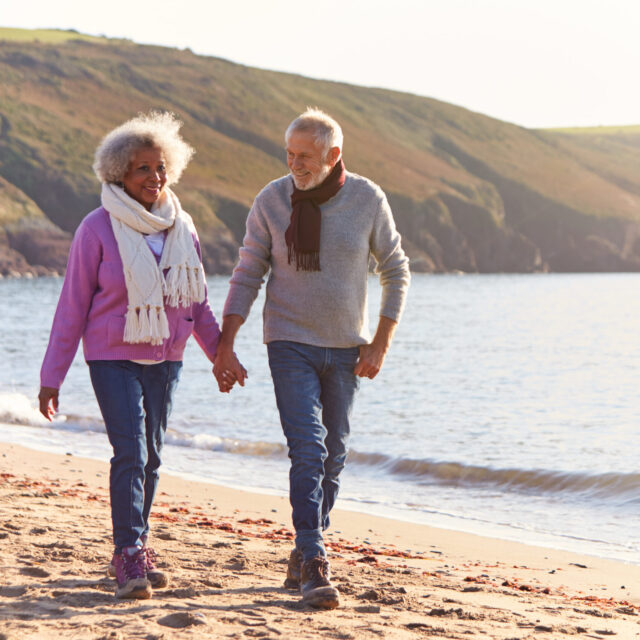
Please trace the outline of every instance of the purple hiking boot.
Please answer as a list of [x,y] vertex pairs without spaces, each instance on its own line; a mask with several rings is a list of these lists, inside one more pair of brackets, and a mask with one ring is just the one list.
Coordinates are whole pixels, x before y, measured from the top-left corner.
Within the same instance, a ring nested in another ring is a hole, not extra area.
[[120,553],[114,554],[110,568],[112,567],[117,583],[115,594],[116,598],[125,599],[147,599],[151,597],[151,585],[146,575],[146,555],[143,548],[134,546],[135,547],[124,547]]
[[[168,578],[166,574],[158,569],[156,565],[157,559],[157,555],[153,548],[146,546],[147,536],[142,536],[143,545],[142,552],[144,553],[146,576],[152,588],[157,589],[165,588],[168,584]],[[114,563],[115,553],[113,558],[107,569],[107,575],[114,578],[116,575]]]

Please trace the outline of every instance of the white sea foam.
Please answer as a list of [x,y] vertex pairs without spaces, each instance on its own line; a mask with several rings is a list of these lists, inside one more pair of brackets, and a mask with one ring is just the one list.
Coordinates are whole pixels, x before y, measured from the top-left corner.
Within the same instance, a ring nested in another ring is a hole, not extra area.
[[49,423],[32,404],[28,397],[24,394],[13,392],[4,392],[0,391],[0,421],[9,424],[19,424],[35,426],[43,426]]

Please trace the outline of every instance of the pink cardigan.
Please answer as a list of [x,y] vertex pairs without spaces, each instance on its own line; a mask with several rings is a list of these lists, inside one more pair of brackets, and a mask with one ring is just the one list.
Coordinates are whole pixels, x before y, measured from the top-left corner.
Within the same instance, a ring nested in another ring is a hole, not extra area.
[[[101,206],[86,216],[76,231],[70,250],[66,274],[53,323],[48,346],[41,369],[41,386],[60,388],[76,353],[81,337],[85,360],[181,360],[187,340],[192,333],[210,361],[214,361],[220,333],[219,327],[205,294],[205,302],[193,304],[189,307],[165,307],[171,335],[160,345],[123,343],[123,338],[127,300],[127,296],[122,263],[108,212]],[[194,233],[194,243],[199,254],[201,249]]]

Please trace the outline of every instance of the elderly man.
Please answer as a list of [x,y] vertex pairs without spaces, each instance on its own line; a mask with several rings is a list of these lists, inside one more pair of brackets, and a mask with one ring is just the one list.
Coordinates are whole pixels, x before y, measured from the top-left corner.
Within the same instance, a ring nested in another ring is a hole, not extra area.
[[[269,272],[264,313],[264,335],[278,408],[290,458],[290,499],[296,536],[284,586],[300,589],[305,604],[320,608],[338,607],[338,592],[331,584],[322,533],[329,525],[329,514],[337,497],[340,473],[345,465],[352,404],[361,377],[374,378],[380,370],[402,311],[410,278],[408,264],[385,194],[375,183],[345,170],[342,158],[342,131],[337,122],[320,110],[309,109],[290,124],[285,135],[289,174],[270,183],[258,195],[247,218],[246,233],[225,305],[223,330],[214,370],[222,391],[228,391],[236,381],[243,385],[246,373],[233,353],[234,338],[248,314],[265,275]],[[368,332],[367,279],[370,254],[374,257],[382,286],[380,317],[373,341]]]

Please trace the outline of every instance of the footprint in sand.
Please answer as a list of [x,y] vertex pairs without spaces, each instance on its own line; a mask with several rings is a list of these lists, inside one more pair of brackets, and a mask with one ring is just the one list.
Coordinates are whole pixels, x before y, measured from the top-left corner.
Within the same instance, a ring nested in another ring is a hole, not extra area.
[[171,614],[157,620],[158,624],[168,627],[178,629],[185,628],[194,625],[206,625],[206,620],[204,615],[200,613],[180,612],[178,613]]
[[190,598],[194,598],[199,595],[198,591],[194,587],[190,586],[185,588],[179,588],[166,590],[161,593],[165,596],[170,596],[183,599]]
[[23,595],[28,591],[28,587],[24,586],[5,586],[0,588],[0,596],[7,597],[19,597]]
[[33,577],[42,577],[40,578],[49,577],[51,573],[39,567],[27,567],[20,569],[20,574],[27,575]]
[[354,607],[354,610],[360,613],[373,614],[380,613],[381,609],[380,605],[362,605]]

